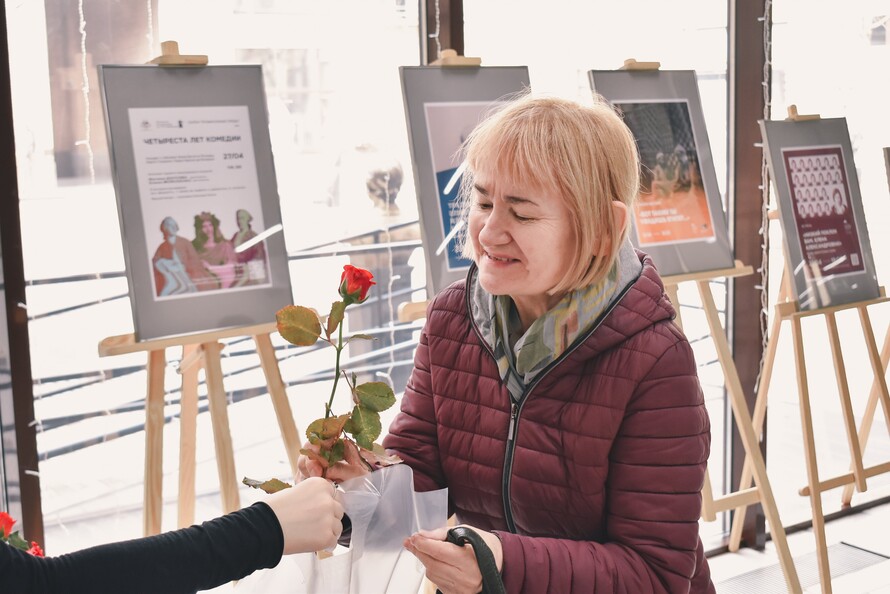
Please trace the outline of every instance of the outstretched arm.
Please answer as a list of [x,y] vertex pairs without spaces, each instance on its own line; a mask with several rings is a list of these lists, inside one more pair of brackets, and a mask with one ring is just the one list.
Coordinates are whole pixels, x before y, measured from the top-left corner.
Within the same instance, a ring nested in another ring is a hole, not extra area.
[[98,546],[58,557],[38,558],[7,545],[0,545],[0,591],[62,594],[83,592],[188,593],[211,588],[246,576],[258,569],[276,567],[283,553],[314,551],[333,545],[339,535],[343,509],[331,484],[323,479],[312,479],[271,496],[265,501],[198,525],[154,536]]

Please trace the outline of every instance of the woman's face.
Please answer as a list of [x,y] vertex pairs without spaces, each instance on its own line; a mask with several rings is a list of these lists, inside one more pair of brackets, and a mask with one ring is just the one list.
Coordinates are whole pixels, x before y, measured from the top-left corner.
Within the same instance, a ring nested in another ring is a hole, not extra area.
[[481,286],[492,295],[510,295],[521,312],[532,312],[535,318],[549,309],[563,296],[550,294],[573,263],[575,256],[575,237],[570,212],[561,196],[513,184],[509,179],[496,178],[484,171],[477,171],[475,175],[472,205],[468,220],[469,238],[474,248]]
[[247,229],[251,220],[251,216],[248,212],[240,209],[237,213],[237,220],[238,224],[241,229]]
[[202,229],[205,234],[208,238],[214,238],[213,225],[212,221],[208,220],[204,220],[202,223]]

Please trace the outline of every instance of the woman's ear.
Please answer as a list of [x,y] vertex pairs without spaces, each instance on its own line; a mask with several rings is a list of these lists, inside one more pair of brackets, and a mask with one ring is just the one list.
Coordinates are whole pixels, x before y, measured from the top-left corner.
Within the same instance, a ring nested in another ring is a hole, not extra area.
[[629,209],[626,204],[618,200],[614,200],[611,202],[612,214],[614,221],[614,227],[616,231],[616,236],[622,236],[629,223]]
[[[629,223],[629,210],[626,204],[617,200],[611,200],[611,212],[613,219],[615,233],[613,237],[621,237]],[[612,249],[612,237],[605,237],[601,239],[600,247],[597,251],[598,254],[609,254]]]

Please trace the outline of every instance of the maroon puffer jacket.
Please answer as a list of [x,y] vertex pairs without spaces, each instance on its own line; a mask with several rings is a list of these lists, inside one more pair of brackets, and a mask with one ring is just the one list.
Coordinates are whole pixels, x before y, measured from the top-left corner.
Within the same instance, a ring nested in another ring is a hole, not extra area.
[[488,345],[482,341],[471,319],[464,281],[452,285],[433,299],[415,357],[415,369],[383,446],[396,452],[412,467],[418,491],[448,487],[450,503],[460,522],[497,533],[504,550],[503,579],[508,592],[539,593],[545,592],[714,593],[698,530],[702,487],[710,441],[710,427],[689,343],[671,320],[674,314],[651,260],[641,253],[643,272],[597,328],[532,381],[521,404],[514,408]]

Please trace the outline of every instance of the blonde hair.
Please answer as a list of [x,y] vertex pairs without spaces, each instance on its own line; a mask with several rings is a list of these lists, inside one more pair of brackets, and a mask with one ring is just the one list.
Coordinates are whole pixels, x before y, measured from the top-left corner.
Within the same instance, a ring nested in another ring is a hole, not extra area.
[[[473,203],[474,171],[481,169],[492,176],[510,179],[513,184],[562,196],[572,216],[576,253],[575,261],[555,288],[555,292],[573,290],[599,282],[609,273],[629,227],[618,229],[613,213],[611,202],[616,199],[631,209],[639,190],[639,159],[636,143],[631,132],[613,108],[601,96],[595,96],[593,106],[558,98],[534,98],[526,94],[514,100],[479,124],[465,141],[463,151],[467,166],[461,185],[461,209],[465,222]],[[475,259],[474,249],[465,229],[461,237],[463,256]]]

